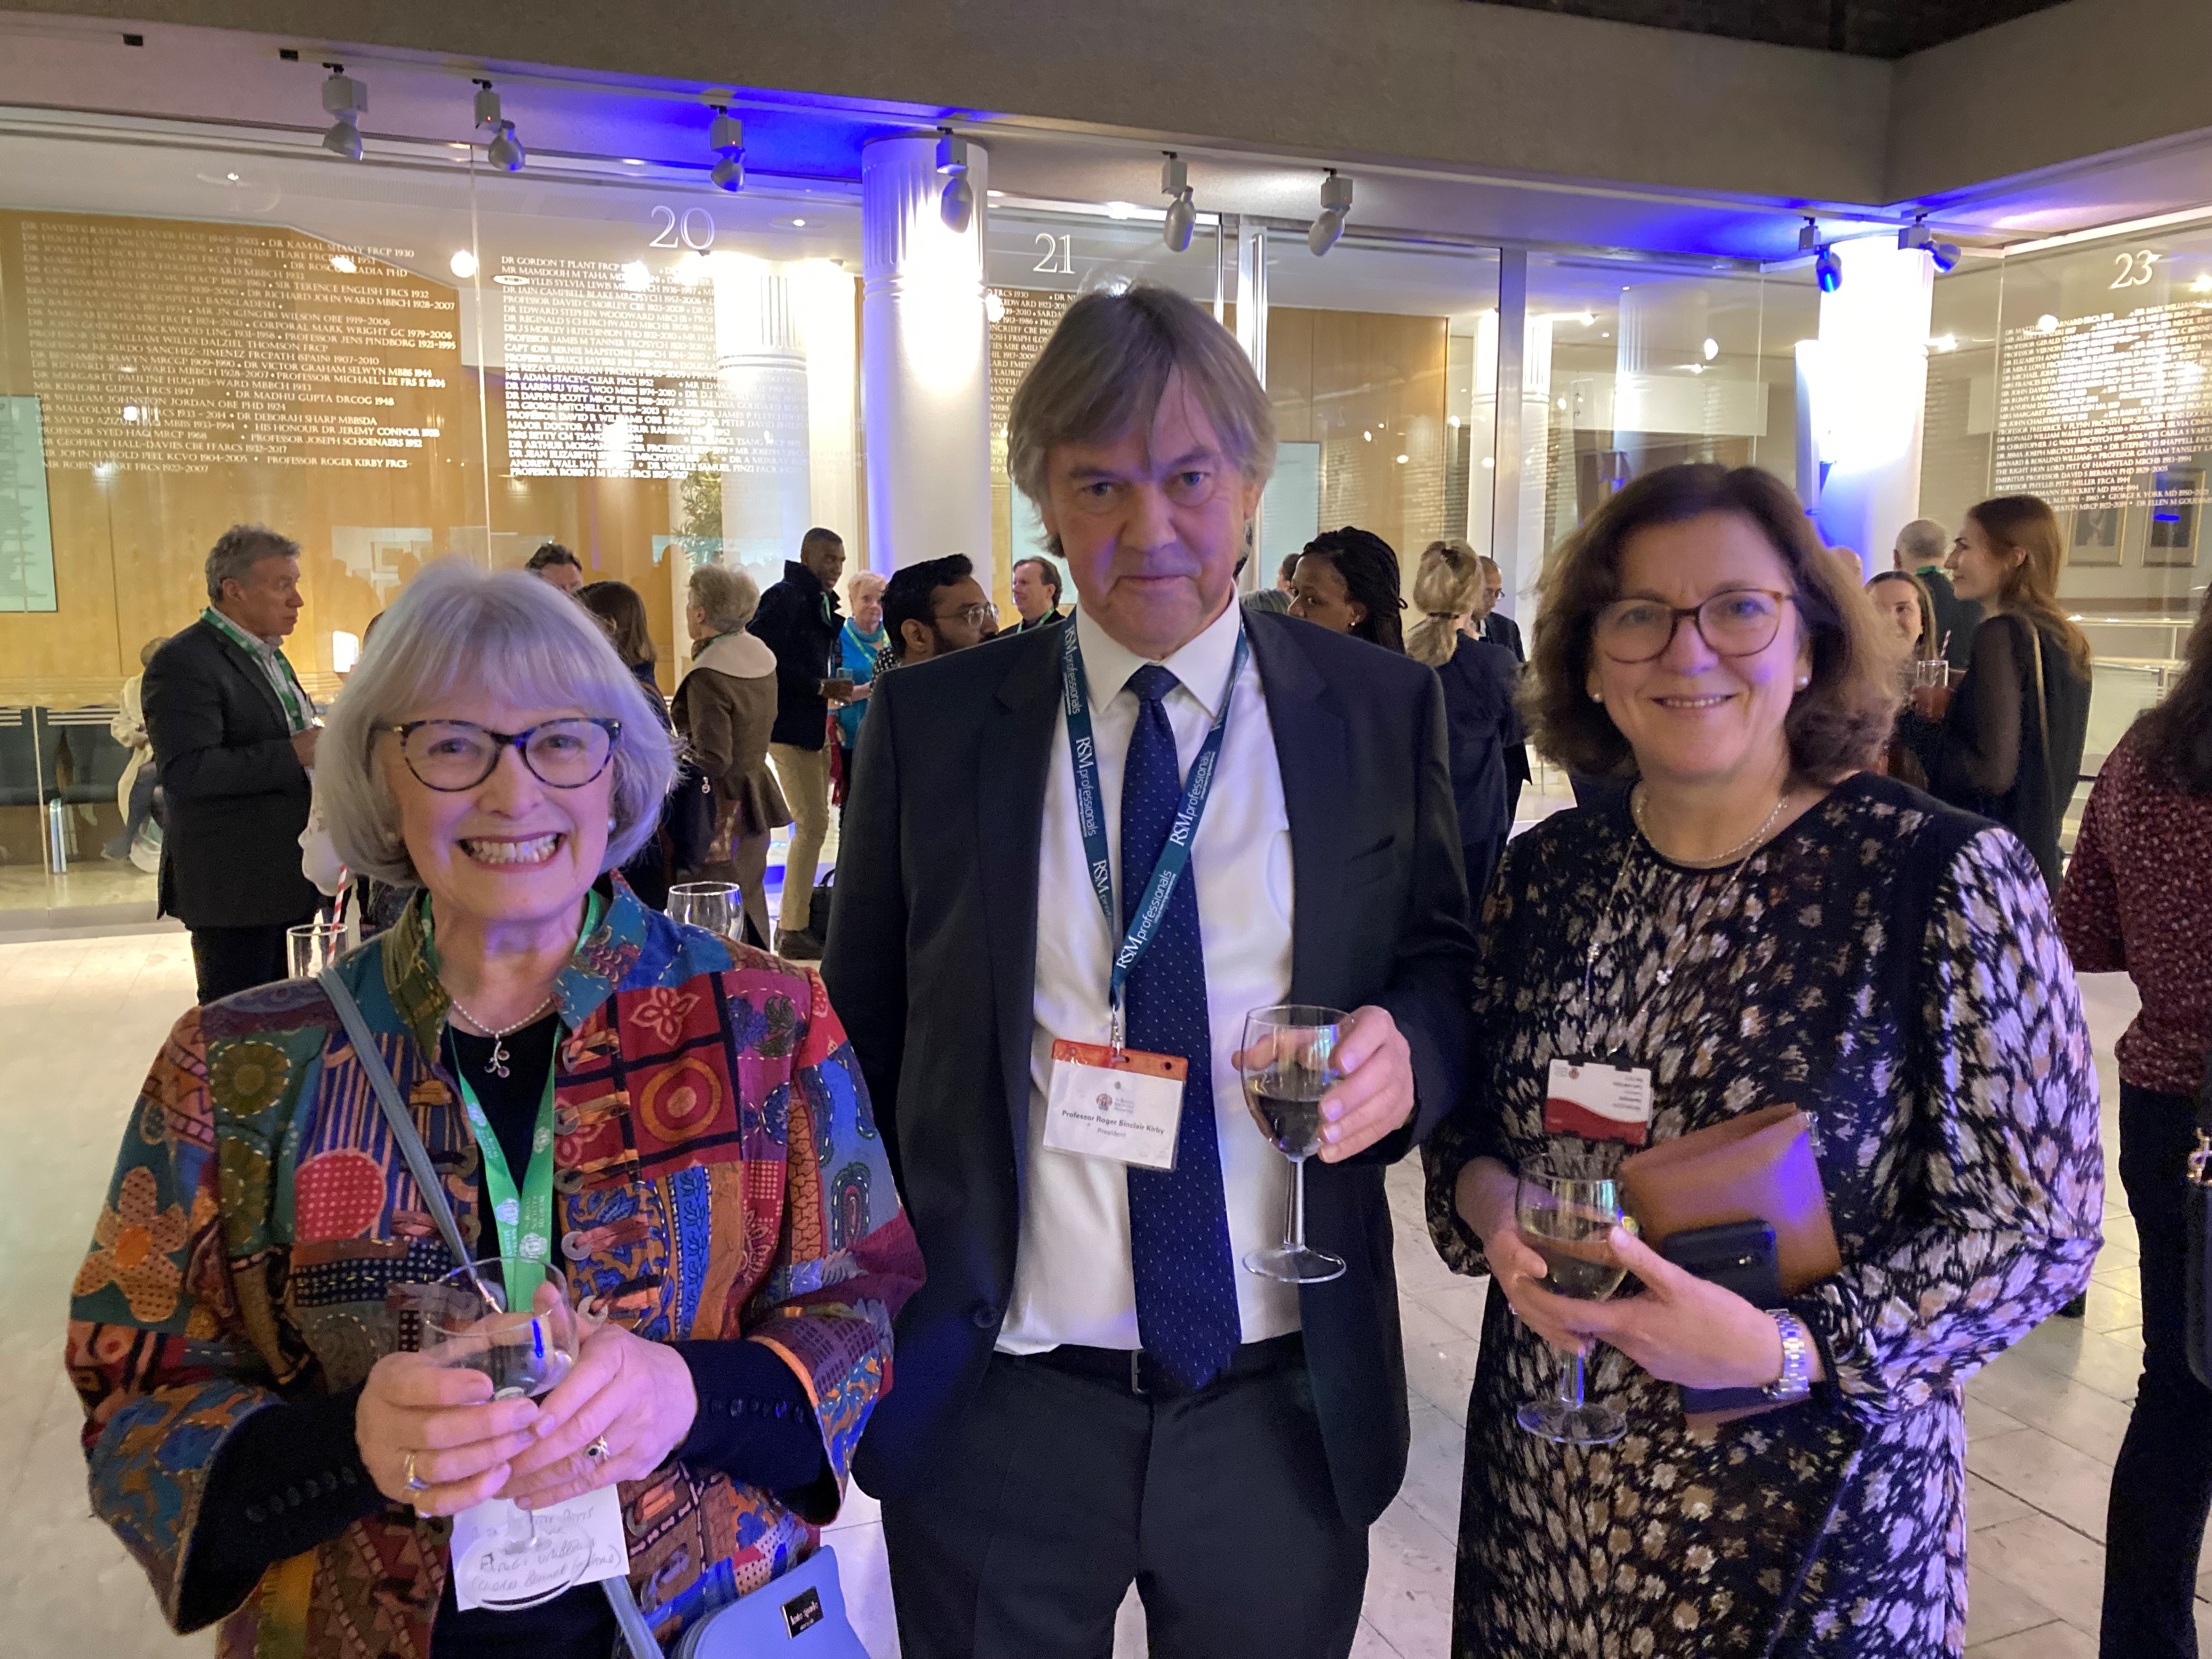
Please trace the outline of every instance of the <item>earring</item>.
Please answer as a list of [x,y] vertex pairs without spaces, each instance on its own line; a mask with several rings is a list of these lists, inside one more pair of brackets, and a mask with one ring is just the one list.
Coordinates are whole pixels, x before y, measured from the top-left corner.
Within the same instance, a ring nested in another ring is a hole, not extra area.
[[615,832],[617,826],[617,820],[614,815],[611,813],[607,821],[607,830],[610,834]]
[[1797,690],[1802,690],[1808,688],[1809,684],[1809,677],[1800,677],[1796,683]]
[[1601,691],[1592,690],[1588,694],[1591,701],[1595,703],[1602,704],[1604,700]]

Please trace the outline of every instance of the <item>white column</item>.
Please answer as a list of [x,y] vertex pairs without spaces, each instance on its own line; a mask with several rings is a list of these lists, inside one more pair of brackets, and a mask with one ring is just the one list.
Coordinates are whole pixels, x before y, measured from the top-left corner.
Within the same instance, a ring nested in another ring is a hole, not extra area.
[[722,561],[776,579],[786,560],[793,559],[811,520],[807,365],[788,279],[778,267],[750,256],[720,251],[710,256],[724,450]]
[[957,552],[968,555],[986,592],[993,591],[988,363],[981,252],[988,194],[988,160],[981,145],[968,146],[975,207],[967,232],[947,229],[939,207],[945,179],[935,172],[936,138],[932,135],[907,135],[875,140],[862,151],[864,252],[861,344],[861,398],[866,442],[869,568],[884,571]]
[[806,260],[791,267],[788,274],[805,352],[811,522],[836,532],[844,538],[856,569],[866,566],[858,495],[855,276],[830,260]]
[[1844,276],[1839,289],[1821,298],[1813,420],[1826,476],[1820,485],[1817,521],[1828,544],[1853,548],[1867,569],[1884,565],[1899,529],[1918,514],[1926,377],[1926,347],[1932,308],[1933,264],[1925,251],[1899,249],[1887,236],[1838,243]]

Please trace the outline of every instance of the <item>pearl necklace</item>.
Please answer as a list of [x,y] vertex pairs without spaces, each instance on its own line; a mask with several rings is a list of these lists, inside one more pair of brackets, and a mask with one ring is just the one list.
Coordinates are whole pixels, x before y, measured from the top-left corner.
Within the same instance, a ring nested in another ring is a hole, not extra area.
[[449,1001],[453,1010],[494,1042],[494,1048],[487,1065],[487,1074],[506,1079],[510,1074],[507,1062],[511,1056],[502,1042],[505,1037],[534,1023],[553,1006],[556,998],[550,994],[527,1014],[503,1029],[495,1029],[486,1021],[473,1014],[447,989]]

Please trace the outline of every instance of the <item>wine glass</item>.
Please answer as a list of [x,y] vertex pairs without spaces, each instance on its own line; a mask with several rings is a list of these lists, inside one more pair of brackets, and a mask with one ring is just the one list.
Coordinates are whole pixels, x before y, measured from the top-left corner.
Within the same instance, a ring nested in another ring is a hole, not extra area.
[[[1622,1283],[1626,1269],[1613,1257],[1607,1235],[1623,1218],[1614,1173],[1620,1149],[1611,1143],[1597,1143],[1585,1152],[1533,1158],[1522,1167],[1516,1189],[1516,1223],[1521,1239],[1544,1260],[1547,1271],[1543,1288],[1565,1297],[1600,1302],[1611,1297]],[[1587,1446],[1612,1443],[1626,1434],[1626,1418],[1614,1407],[1586,1401],[1584,1359],[1581,1352],[1569,1352],[1565,1357],[1556,1396],[1522,1405],[1516,1416],[1522,1429],[1553,1443]]]
[[[568,1376],[576,1359],[580,1338],[575,1312],[568,1304],[566,1279],[556,1267],[534,1261],[508,1257],[483,1259],[455,1270],[429,1286],[424,1297],[423,1320],[430,1341],[424,1354],[441,1365],[479,1370],[492,1379],[495,1401],[546,1395]],[[533,1547],[538,1537],[534,1511],[526,1510],[528,1535],[505,1547],[518,1554]]]
[[1254,1010],[1246,1016],[1243,1045],[1236,1058],[1248,1103],[1270,1141],[1292,1163],[1284,1243],[1247,1254],[1242,1266],[1257,1275],[1294,1284],[1327,1283],[1346,1273],[1344,1260],[1305,1244],[1302,1173],[1304,1161],[1321,1146],[1321,1097],[1344,1075],[1335,1056],[1340,1028],[1349,1016],[1334,1009],[1302,1006],[1279,1006]]
[[728,940],[738,938],[742,901],[738,884],[725,881],[702,881],[672,884],[665,913],[677,923],[700,927]]

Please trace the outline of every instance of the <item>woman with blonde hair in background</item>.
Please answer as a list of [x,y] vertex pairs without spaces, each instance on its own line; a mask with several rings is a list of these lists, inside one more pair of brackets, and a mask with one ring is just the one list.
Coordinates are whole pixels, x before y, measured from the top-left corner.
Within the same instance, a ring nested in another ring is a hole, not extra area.
[[2060,825],[2078,781],[2090,698],[2091,651],[2087,641],[2057,602],[2064,544],[2056,516],[2046,503],[2029,495],[1994,497],[1971,508],[1947,562],[1958,598],[1981,602],[1987,614],[1976,629],[1968,668],[1954,688],[1923,688],[1899,717],[1899,732],[1925,768],[1929,791],[1941,800],[2009,827],[2027,847],[2054,895],[2061,882]]
[[767,645],[746,630],[761,599],[757,582],[744,570],[708,564],[692,571],[684,618],[695,647],[692,668],[677,689],[672,705],[674,724],[713,787],[716,810],[713,854],[701,874],[736,882],[742,890],[745,921],[763,947],[772,937],[765,886],[772,830],[794,821],[767,758],[777,705],[775,659]]
[[1451,776],[1470,894],[1483,892],[1509,833],[1504,749],[1515,727],[1513,702],[1518,665],[1509,648],[1476,638],[1473,619],[1483,599],[1485,575],[1478,558],[1464,543],[1436,541],[1424,550],[1413,579],[1413,607],[1419,616],[1406,635],[1407,653],[1436,669],[1444,693]]

